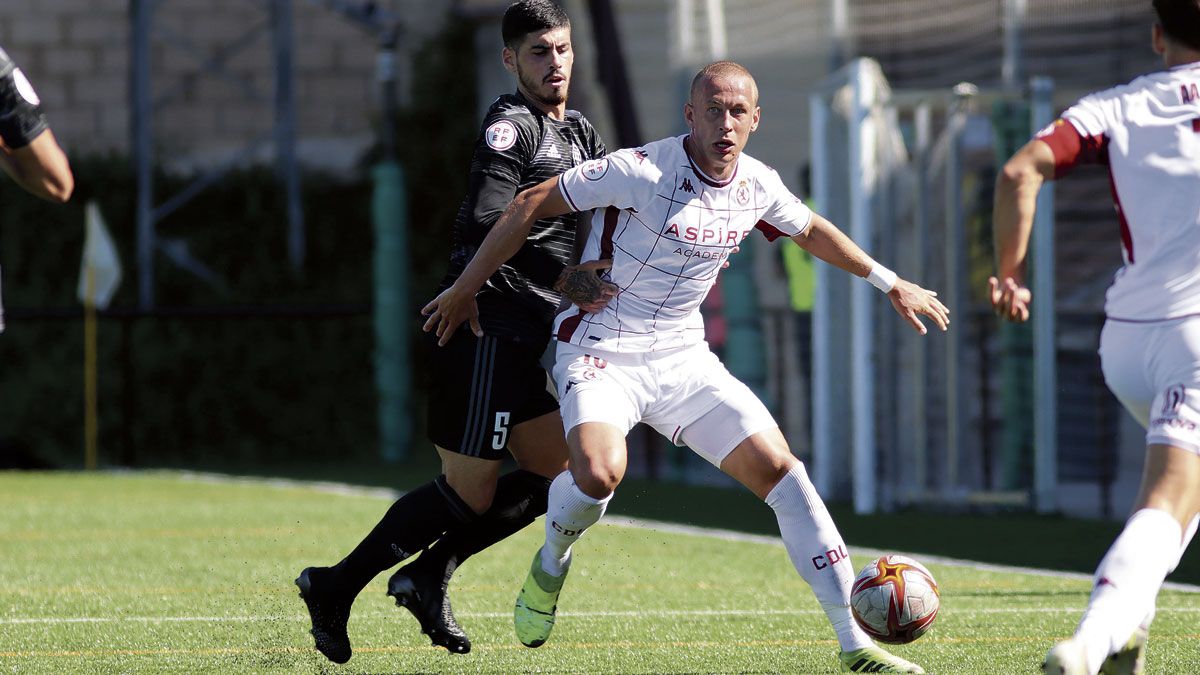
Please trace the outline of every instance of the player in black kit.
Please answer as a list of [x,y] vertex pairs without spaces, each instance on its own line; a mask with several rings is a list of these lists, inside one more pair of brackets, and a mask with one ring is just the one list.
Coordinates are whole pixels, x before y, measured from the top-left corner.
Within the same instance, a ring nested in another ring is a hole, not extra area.
[[[436,383],[430,393],[428,430],[442,460],[444,474],[399,498],[365,539],[335,567],[307,567],[295,581],[310,613],[316,648],[333,662],[344,663],[352,656],[346,625],[354,598],[377,574],[421,551],[421,555],[390,577],[387,593],[413,614],[433,643],[458,654],[470,651],[470,641],[456,621],[445,593],[452,573],[467,557],[520,530],[546,511],[549,482],[566,468],[567,450],[556,400],[547,389],[547,375],[539,364],[561,296],[598,312],[616,290],[595,274],[606,265],[596,262],[573,265],[577,216],[538,220],[519,254],[496,272],[478,295],[478,315],[470,318],[469,329],[452,333],[425,324]],[[565,109],[573,61],[569,19],[559,6],[548,0],[523,0],[508,7],[502,22],[504,66],[518,78],[517,92],[498,98],[487,112],[471,163],[468,192],[456,218],[449,270],[441,286],[449,287],[465,267],[497,219],[518,192],[606,152],[596,132],[581,114]],[[520,468],[500,476],[501,460],[507,449],[516,459]]]
[[[8,54],[0,47],[0,169],[26,191],[48,201],[66,202],[74,190],[74,179],[67,157],[59,145],[41,109],[40,100],[28,79]],[[0,302],[0,333],[4,330],[3,308]]]

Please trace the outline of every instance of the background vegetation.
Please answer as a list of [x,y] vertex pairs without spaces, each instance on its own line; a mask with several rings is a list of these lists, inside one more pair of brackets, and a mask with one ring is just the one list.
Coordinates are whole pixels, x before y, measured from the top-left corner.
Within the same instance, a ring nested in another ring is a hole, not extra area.
[[[320,457],[370,457],[376,450],[377,413],[372,371],[372,235],[369,181],[308,174],[302,180],[308,247],[304,274],[293,274],[287,263],[284,198],[270,169],[252,168],[231,173],[158,225],[158,236],[186,241],[194,257],[213,270],[223,283],[211,286],[159,255],[156,259],[156,300],[161,312],[136,313],[135,175],[128,157],[72,157],[78,191],[66,207],[42,202],[0,180],[0,251],[8,328],[0,339],[0,466],[76,466],[82,463],[83,391],[83,310],[76,299],[85,203],[96,200],[118,245],[126,276],[100,327],[100,431],[103,463],[130,465],[188,464],[218,460],[251,462]],[[443,82],[471,77],[474,70],[470,35],[458,21],[420,52],[412,104],[395,122],[408,185],[410,251],[406,259],[393,261],[410,269],[412,306],[427,300],[444,270],[453,219],[465,189],[466,171],[478,126],[471,82],[448,89]],[[155,179],[158,204],[183,187],[188,179],[159,172]],[[397,412],[422,418],[421,410]]]

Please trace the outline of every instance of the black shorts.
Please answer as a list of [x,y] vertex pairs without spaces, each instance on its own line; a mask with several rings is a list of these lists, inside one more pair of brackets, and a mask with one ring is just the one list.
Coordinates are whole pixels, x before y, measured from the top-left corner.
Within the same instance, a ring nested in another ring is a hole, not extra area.
[[434,332],[426,342],[427,353],[431,360],[432,384],[429,394],[427,426],[430,440],[438,446],[460,454],[494,460],[504,457],[510,431],[514,426],[557,410],[559,404],[547,387],[547,375],[539,362],[541,353],[512,341],[488,336],[477,338],[464,327],[444,347],[437,347]]

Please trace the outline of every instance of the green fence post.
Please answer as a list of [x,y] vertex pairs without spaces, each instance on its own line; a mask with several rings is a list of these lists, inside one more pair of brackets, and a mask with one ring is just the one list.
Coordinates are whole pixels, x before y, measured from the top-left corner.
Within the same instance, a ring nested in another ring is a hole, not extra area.
[[380,450],[385,461],[396,462],[407,456],[412,434],[411,383],[408,290],[407,210],[403,171],[399,163],[393,160],[384,160],[373,168],[372,217],[375,237],[374,256],[374,325],[376,341],[374,359],[376,382],[379,398]]
[[[1032,347],[1033,333],[1029,323],[1015,324],[1000,320],[1000,341],[1002,357],[1001,376],[1001,417],[1004,421],[1000,441],[1001,457],[1000,490],[1014,490],[1022,488],[1022,477],[1030,474],[1033,431],[1032,388],[1033,368]],[[1006,160],[1030,138],[1029,109],[1025,102],[995,102],[992,112],[997,167],[1001,167]]]

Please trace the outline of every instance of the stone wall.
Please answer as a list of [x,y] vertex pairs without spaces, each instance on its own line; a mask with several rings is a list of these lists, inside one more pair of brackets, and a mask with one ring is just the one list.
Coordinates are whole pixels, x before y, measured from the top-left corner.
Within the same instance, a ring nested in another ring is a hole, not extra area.
[[[272,128],[273,69],[270,31],[261,31],[226,61],[230,79],[202,73],[202,60],[220,58],[221,47],[237,42],[270,21],[265,0],[160,0],[155,17],[151,53],[152,86],[155,99],[170,95],[154,114],[159,159],[207,162],[227,155]],[[56,135],[71,152],[129,152],[131,136],[130,57],[132,40],[131,0],[5,0],[0,3],[0,43],[27,73],[40,95]],[[372,37],[315,2],[294,0],[294,67],[297,127],[301,155],[315,161],[346,148],[360,148],[370,140],[376,46]],[[379,4],[406,17],[405,49],[412,50],[441,26],[451,1],[382,0]]]

